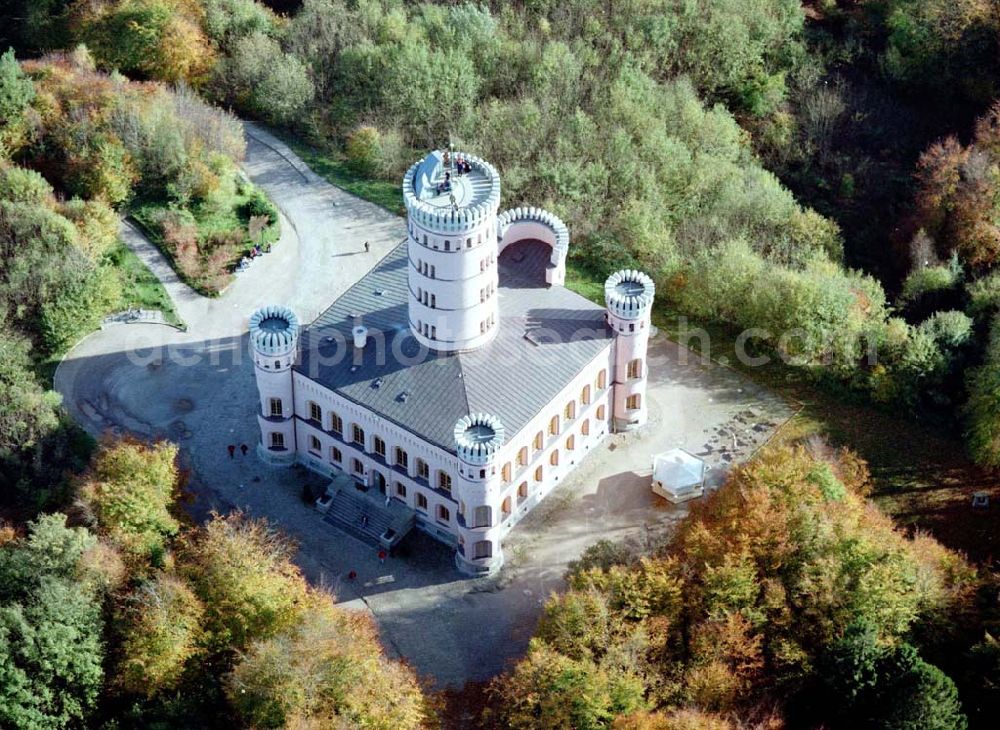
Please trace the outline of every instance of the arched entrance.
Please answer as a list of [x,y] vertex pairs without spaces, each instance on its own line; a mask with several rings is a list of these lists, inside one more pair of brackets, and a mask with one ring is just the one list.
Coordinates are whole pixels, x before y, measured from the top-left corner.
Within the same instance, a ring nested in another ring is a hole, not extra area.
[[372,482],[378,489],[381,494],[386,494],[386,481],[384,476],[377,470],[372,470]]

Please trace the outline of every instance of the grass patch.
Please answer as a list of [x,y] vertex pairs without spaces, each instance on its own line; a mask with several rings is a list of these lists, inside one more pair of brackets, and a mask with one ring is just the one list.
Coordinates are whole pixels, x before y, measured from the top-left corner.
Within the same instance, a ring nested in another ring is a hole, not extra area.
[[406,212],[402,202],[401,182],[390,182],[368,178],[355,173],[349,168],[343,155],[339,150],[328,148],[319,148],[285,131],[271,129],[271,132],[281,139],[315,172],[332,184],[350,193],[384,208],[397,215],[402,215]]
[[119,241],[117,245],[109,254],[109,258],[119,271],[122,279],[122,309],[135,308],[161,311],[167,323],[178,326],[182,324],[169,295],[159,280],[123,241]]
[[[185,207],[162,200],[137,201],[130,210],[130,215],[150,239],[162,251],[182,280],[203,296],[217,296],[230,282],[236,267],[244,256],[249,256],[256,244],[267,250],[280,238],[280,223],[278,211],[261,190],[234,170],[206,200],[192,203]],[[266,216],[267,224],[257,236],[252,237],[249,228],[254,216]]]

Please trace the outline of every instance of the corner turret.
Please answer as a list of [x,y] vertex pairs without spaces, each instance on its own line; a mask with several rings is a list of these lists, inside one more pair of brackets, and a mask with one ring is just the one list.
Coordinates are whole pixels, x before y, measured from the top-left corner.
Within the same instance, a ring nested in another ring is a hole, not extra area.
[[646,387],[648,370],[647,351],[651,325],[651,314],[655,293],[655,284],[649,276],[637,270],[621,270],[609,276],[605,283],[605,299],[607,310],[607,322],[614,332],[612,428],[617,432],[633,430],[643,425],[647,419]]
[[267,463],[286,465],[295,461],[295,440],[292,368],[297,358],[300,324],[295,312],[285,307],[269,305],[256,310],[251,316],[249,323],[249,349],[255,365],[255,374],[260,400],[258,419],[262,437],[257,447],[258,456]]
[[500,480],[495,460],[505,440],[505,430],[499,419],[485,413],[475,413],[460,418],[454,428],[455,449],[459,459],[459,476],[455,495],[462,506],[459,535],[459,549],[456,554],[456,566],[463,572],[474,575],[496,572],[504,561],[500,543],[501,529],[498,517],[500,512],[499,495]]

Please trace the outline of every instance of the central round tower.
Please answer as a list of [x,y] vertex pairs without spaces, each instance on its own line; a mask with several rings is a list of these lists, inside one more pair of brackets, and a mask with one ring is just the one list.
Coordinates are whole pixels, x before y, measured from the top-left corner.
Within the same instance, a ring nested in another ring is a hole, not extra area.
[[496,219],[500,201],[500,178],[494,167],[478,157],[434,151],[411,167],[404,176],[403,191],[408,218],[408,238],[409,326],[417,340],[434,351],[453,352],[475,349],[490,341],[499,329]]

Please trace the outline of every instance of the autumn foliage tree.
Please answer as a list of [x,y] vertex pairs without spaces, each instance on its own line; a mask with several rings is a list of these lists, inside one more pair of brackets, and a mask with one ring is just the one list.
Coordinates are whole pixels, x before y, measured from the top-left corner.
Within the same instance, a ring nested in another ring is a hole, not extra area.
[[[661,556],[596,567],[579,566],[568,575],[569,591],[550,598],[527,657],[494,686],[493,718],[502,726],[529,726],[532,718],[543,716],[562,727],[607,727],[620,715],[658,709],[661,714],[641,720],[653,727],[671,727],[663,713],[682,706],[709,713],[758,715],[779,700],[812,695],[818,661],[851,625],[866,624],[879,642],[890,645],[911,638],[947,634],[970,608],[977,583],[975,571],[959,557],[924,536],[908,539],[863,498],[868,476],[864,464],[853,455],[815,445],[771,448],[733,473],[724,487],[693,509]],[[813,709],[812,722],[825,719],[820,704],[805,702]]]

